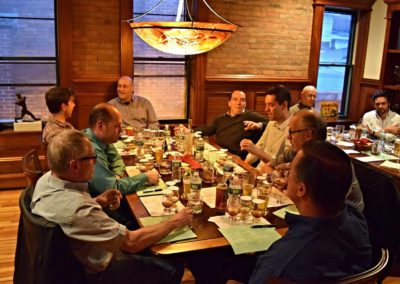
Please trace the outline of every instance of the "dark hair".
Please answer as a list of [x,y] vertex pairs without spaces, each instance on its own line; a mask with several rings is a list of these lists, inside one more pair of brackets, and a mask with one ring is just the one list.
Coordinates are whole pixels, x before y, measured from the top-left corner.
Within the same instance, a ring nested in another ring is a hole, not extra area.
[[106,103],[103,103],[98,105],[93,108],[89,115],[89,127],[93,129],[97,122],[101,120],[102,121],[106,124],[107,124],[112,120],[112,116],[108,108]]
[[372,96],[373,101],[374,101],[378,98],[381,97],[385,97],[389,102],[389,98],[387,92],[383,90],[378,90],[374,92]]
[[304,128],[305,127],[311,129],[313,133],[313,139],[321,141],[325,141],[327,137],[327,131],[326,129],[327,125],[325,121],[322,118],[316,111],[308,110],[301,110],[297,113],[301,114],[300,113],[304,112],[303,119]]
[[272,87],[266,91],[266,95],[274,95],[276,99],[276,100],[281,106],[286,100],[288,110],[291,102],[291,95],[289,89],[287,88],[283,85],[278,85],[273,87]]
[[329,213],[333,214],[338,212],[343,205],[344,201],[352,180],[352,171],[350,159],[341,149],[325,141],[308,141],[303,146],[301,151],[303,155],[296,168],[297,179],[305,184],[309,193],[311,198],[317,206]]
[[61,108],[61,107],[63,103],[67,105],[71,97],[74,97],[74,93],[72,89],[63,87],[55,87],[48,90],[45,94],[45,96],[46,104],[51,114],[52,113],[56,113],[60,112]]

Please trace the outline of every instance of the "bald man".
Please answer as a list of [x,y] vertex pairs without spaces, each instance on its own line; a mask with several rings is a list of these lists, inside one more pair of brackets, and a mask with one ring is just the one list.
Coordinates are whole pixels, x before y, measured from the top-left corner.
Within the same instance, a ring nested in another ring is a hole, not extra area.
[[317,96],[317,91],[315,87],[311,85],[307,85],[309,86],[304,87],[300,95],[300,99],[298,103],[294,105],[290,108],[290,113],[292,114],[302,109],[311,109],[315,110],[314,106]]
[[128,76],[122,76],[118,81],[117,89],[118,97],[111,100],[108,103],[114,106],[118,109],[122,116],[122,127],[125,128],[128,126],[132,126],[136,132],[146,128],[155,129],[159,129],[159,123],[155,112],[151,102],[144,97],[140,96],[134,94],[134,88],[132,79]]

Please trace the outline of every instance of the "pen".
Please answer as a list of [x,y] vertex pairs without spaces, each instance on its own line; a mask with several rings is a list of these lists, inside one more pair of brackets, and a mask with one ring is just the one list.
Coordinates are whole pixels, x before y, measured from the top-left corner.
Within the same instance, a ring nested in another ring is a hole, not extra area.
[[144,190],[143,193],[149,193],[162,191],[162,189],[156,189],[152,190]]
[[263,225],[252,225],[251,228],[275,228],[276,226],[277,225],[269,224],[265,224]]

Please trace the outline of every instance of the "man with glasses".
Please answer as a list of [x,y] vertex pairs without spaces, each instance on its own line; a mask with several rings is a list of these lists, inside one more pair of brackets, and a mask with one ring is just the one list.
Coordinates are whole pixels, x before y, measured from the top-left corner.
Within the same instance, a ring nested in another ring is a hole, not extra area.
[[[288,138],[291,144],[291,147],[287,149],[272,162],[268,165],[265,165],[261,170],[261,172],[271,172],[271,165],[274,165],[277,170],[290,168],[290,162],[292,162],[297,153],[301,150],[304,144],[309,141],[326,141],[326,123],[322,118],[319,113],[314,110],[303,109],[293,114],[289,124],[289,133]],[[348,192],[346,198],[354,203],[359,210],[362,211],[364,207],[364,203],[362,193],[352,165],[351,164],[352,176],[352,182]]]
[[299,102],[291,107],[290,108],[290,113],[292,114],[302,109],[311,109],[315,110],[314,106],[317,96],[317,91],[315,87],[311,85],[307,85],[309,86],[304,87],[301,93],[300,94],[300,98]]
[[40,178],[36,185],[31,204],[32,213],[58,224],[69,239],[71,249],[74,255],[82,265],[86,273],[87,283],[174,283],[180,283],[183,273],[183,264],[176,261],[145,255],[142,250],[157,242],[172,231],[189,224],[192,220],[191,210],[187,208],[181,210],[169,220],[158,224],[131,231],[105,214],[102,208],[118,205],[121,195],[120,191],[113,189],[107,190],[93,198],[89,194],[88,181],[93,177],[96,154],[88,138],[81,132],[74,130],[65,130],[54,138],[50,143],[47,151],[47,155],[50,171]]
[[249,152],[245,161],[250,164],[252,164],[260,160],[260,162],[256,168],[261,169],[266,164],[273,160],[286,149],[290,145],[287,142],[288,126],[290,118],[289,107],[291,99],[290,91],[282,85],[273,87],[266,91],[265,103],[266,107],[265,110],[270,121],[258,142],[255,145],[251,140],[247,139],[242,140],[240,144],[241,149]]
[[[123,195],[134,192],[146,183],[157,184],[159,179],[159,174],[155,171],[150,171],[131,177],[125,175],[125,165],[121,157],[118,153],[113,143],[117,142],[122,131],[122,120],[120,112],[112,105],[105,103],[100,103],[93,108],[89,115],[89,127],[83,131],[91,142],[96,152],[97,158],[97,162],[94,167],[94,174],[90,182],[90,188],[92,196],[96,196],[104,192],[109,188],[117,188]],[[125,203],[122,203],[120,209],[116,211],[107,210],[107,214],[118,221],[127,225],[128,227],[133,228],[131,215]]]

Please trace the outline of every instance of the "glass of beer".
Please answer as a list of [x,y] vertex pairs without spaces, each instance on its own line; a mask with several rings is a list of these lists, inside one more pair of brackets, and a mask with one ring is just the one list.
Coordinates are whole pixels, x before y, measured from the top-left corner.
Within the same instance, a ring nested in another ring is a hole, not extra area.
[[163,147],[157,147],[155,150],[155,159],[157,164],[160,165],[163,159],[163,156],[164,152],[162,148]]
[[252,200],[251,196],[241,196],[240,199],[240,219],[245,220],[247,220],[250,214],[250,213],[252,206]]
[[170,215],[172,212],[171,208],[173,207],[175,203],[174,202],[174,195],[172,191],[167,189],[166,191],[165,189],[162,200],[162,204],[164,208],[163,214],[166,215]]
[[256,223],[260,222],[262,215],[263,217],[263,212],[264,212],[266,208],[266,204],[265,200],[259,199],[257,198],[252,200],[252,208],[251,213],[253,217],[253,222]]
[[188,198],[187,207],[191,208],[193,214],[201,214],[203,209],[203,199],[200,193],[201,192],[191,192],[190,194],[189,192]]
[[229,223],[231,224],[235,223],[236,219],[236,217],[239,213],[240,205],[240,196],[238,195],[230,195],[227,202],[227,210],[229,217]]
[[395,139],[394,144],[393,152],[395,156],[400,157],[400,139]]

